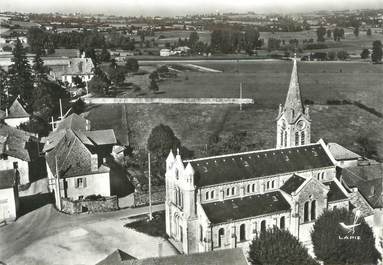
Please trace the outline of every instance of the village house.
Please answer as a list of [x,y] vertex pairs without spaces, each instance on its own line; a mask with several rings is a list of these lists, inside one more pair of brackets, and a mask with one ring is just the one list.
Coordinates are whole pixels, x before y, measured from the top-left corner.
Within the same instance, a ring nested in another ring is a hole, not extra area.
[[104,259],[97,263],[96,265],[171,265],[175,264],[180,265],[216,265],[220,264],[241,265],[247,265],[249,264],[242,250],[243,249],[236,248],[234,249],[228,249],[211,252],[191,254],[189,255],[177,255],[161,257],[156,257],[140,259],[136,259],[136,258],[119,249],[118,249],[112,253]]
[[0,170],[0,223],[14,221],[17,217],[19,209],[19,203],[18,186],[16,180],[16,172],[12,168],[7,170]]
[[44,139],[45,144],[43,150],[46,154],[46,159],[48,175],[49,190],[55,194],[56,204],[57,208],[61,211],[61,201],[63,198],[73,200],[80,200],[92,195],[110,196],[110,171],[109,167],[105,165],[105,158],[111,154],[113,146],[117,143],[113,130],[102,130],[90,131],[90,122],[74,113],[69,116],[63,119],[49,136]]
[[62,81],[63,83],[67,83],[71,86],[75,85],[74,84],[74,77],[79,77],[83,82],[87,83],[93,78],[94,74],[94,66],[93,62],[91,58],[86,58],[84,52],[80,58],[62,58],[68,63],[60,67],[51,67],[50,75],[55,79]]
[[18,184],[24,184],[28,183],[38,175],[45,174],[38,168],[39,164],[35,162],[40,159],[39,142],[37,135],[14,128],[4,124],[0,124],[0,170],[12,169],[16,170],[16,175]]
[[19,126],[24,123],[28,123],[30,119],[30,114],[26,112],[25,108],[23,107],[17,98],[16,98],[9,108],[10,109],[6,108],[5,111],[1,111],[0,114],[0,119],[1,119],[8,125],[15,128]]
[[176,248],[185,254],[238,247],[247,249],[251,240],[261,232],[274,226],[287,230],[305,245],[309,245],[311,241],[310,233],[316,220],[326,209],[341,208],[349,208],[349,193],[337,178],[336,162],[323,140],[311,143],[311,120],[308,107],[302,104],[298,77],[296,60],[294,59],[292,74],[285,104],[280,106],[277,118],[277,134],[276,148],[272,149],[230,154],[187,160],[183,160],[178,152],[175,157],[171,151],[166,161],[166,200],[165,204],[166,214],[166,232]]

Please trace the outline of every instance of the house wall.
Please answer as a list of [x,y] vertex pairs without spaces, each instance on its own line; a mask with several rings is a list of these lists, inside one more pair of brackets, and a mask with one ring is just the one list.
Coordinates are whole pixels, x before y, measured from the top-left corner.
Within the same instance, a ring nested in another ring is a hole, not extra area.
[[341,200],[343,201],[339,201],[329,202],[328,205],[328,210],[332,210],[336,208],[343,208],[348,209],[349,207],[349,200]]
[[30,118],[28,117],[25,117],[21,118],[6,118],[5,117],[4,122],[10,126],[15,128],[19,126],[20,126],[20,124],[29,122]]
[[1,159],[0,162],[0,170],[15,169],[14,164],[15,163],[17,163],[17,169],[19,173],[19,178],[20,184],[24,184],[29,183],[29,165],[27,161],[21,160],[17,158],[11,156],[7,156],[7,159]]
[[[110,196],[110,176],[109,172],[105,173],[102,173],[86,175],[77,177],[73,177],[65,179],[66,184],[64,186],[64,179],[60,179],[61,197],[71,198],[75,200],[82,196],[84,197],[95,194],[95,195]],[[80,178],[86,178],[86,187],[76,187],[75,182]],[[66,187],[66,191],[65,193],[64,187]]]
[[19,205],[18,196],[16,191],[12,186],[11,188],[3,189],[0,190],[0,222],[5,221],[14,221],[17,217],[17,212]]

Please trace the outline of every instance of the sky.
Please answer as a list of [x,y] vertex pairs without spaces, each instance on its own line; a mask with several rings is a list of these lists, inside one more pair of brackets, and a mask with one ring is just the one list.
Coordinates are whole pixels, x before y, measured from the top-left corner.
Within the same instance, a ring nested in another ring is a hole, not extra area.
[[242,12],[253,11],[257,13],[279,12],[283,13],[296,12],[300,12],[316,10],[337,10],[367,8],[383,8],[383,0],[186,0],[89,0],[1,0],[0,11],[14,11],[43,13],[50,12],[61,12],[70,13],[74,12],[91,13],[99,13],[120,15],[127,16],[152,16],[156,15],[163,16],[167,16],[221,12]]

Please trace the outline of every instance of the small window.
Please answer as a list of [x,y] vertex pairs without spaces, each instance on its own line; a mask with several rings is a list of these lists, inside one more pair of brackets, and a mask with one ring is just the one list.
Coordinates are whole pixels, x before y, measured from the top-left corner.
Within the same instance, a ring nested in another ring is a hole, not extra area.
[[86,186],[86,178],[77,178],[75,181],[75,188],[85,188]]
[[241,224],[240,227],[240,241],[245,241],[246,239],[246,229],[245,224]]
[[201,225],[199,226],[200,230],[200,242],[204,241],[203,240],[203,229]]
[[214,191],[215,190],[211,191],[210,195],[211,199],[214,199],[215,194]]
[[308,222],[309,220],[309,202],[305,202],[304,207],[304,222]]
[[18,162],[13,162],[13,167],[14,169],[18,169]]

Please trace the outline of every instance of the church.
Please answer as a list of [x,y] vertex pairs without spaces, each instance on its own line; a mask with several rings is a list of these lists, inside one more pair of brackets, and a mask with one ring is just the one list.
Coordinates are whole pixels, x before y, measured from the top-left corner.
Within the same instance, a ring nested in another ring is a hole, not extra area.
[[338,162],[322,139],[317,142],[311,142],[311,121],[309,108],[302,103],[296,58],[294,59],[291,77],[285,104],[280,106],[277,117],[276,148],[200,158],[189,160],[183,160],[179,152],[175,154],[171,151],[166,161],[166,232],[173,244],[181,251],[186,254],[238,247],[247,248],[254,237],[264,230],[276,226],[280,229],[286,229],[303,243],[309,244],[311,231],[314,223],[324,210],[343,207],[348,208],[350,203],[349,193],[336,177],[336,166]]

